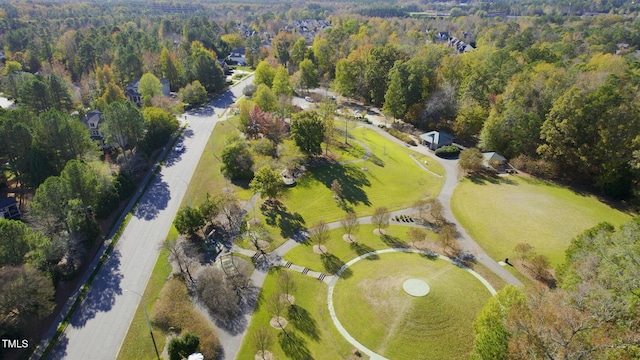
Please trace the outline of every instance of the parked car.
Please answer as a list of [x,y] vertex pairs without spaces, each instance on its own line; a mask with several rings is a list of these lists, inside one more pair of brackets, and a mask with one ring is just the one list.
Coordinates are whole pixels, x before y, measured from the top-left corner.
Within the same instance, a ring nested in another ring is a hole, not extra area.
[[307,102],[313,102],[313,99],[311,97],[307,96],[304,98]]
[[177,143],[175,147],[176,152],[180,152],[184,151],[184,145],[182,141],[181,141]]

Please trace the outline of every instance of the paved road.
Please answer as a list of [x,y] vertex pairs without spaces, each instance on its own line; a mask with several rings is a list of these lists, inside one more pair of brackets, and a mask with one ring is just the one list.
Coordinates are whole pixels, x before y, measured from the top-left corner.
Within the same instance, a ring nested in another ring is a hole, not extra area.
[[166,237],[201,155],[204,151],[213,128],[224,108],[242,95],[242,90],[253,78],[249,78],[216,98],[210,105],[198,110],[189,112],[180,119],[187,121],[188,126],[183,136],[185,150],[181,153],[171,152],[162,169],[140,201],[115,248],[98,273],[86,298],[73,315],[69,325],[54,348],[50,358],[57,359],[115,359],[120,348],[136,309],[141,299],[136,293],[143,293],[159,253],[159,246]]

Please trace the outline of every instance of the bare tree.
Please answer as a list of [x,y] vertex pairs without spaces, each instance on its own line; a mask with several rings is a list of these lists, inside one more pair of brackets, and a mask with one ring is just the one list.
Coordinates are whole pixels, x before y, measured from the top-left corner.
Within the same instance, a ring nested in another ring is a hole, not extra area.
[[228,230],[230,234],[235,234],[239,229],[243,219],[244,212],[240,206],[238,199],[232,194],[224,194],[221,199],[222,203],[221,211],[227,221],[226,225]]
[[520,243],[515,246],[514,250],[518,255],[519,258],[524,261],[531,259],[535,254],[535,252],[534,247],[527,243]]
[[291,292],[295,290],[296,286],[292,273],[283,269],[279,274],[277,281],[277,287],[283,294],[287,296],[287,301],[289,301],[289,295],[291,295]]
[[352,235],[358,232],[359,228],[359,222],[357,214],[355,212],[349,211],[345,215],[341,221],[341,225],[345,231],[348,235],[350,240],[353,241]]
[[389,225],[390,218],[390,214],[387,208],[385,207],[379,207],[374,210],[374,213],[371,219],[372,223],[376,225],[378,230],[381,230],[388,227]]
[[333,192],[334,196],[335,199],[338,200],[342,198],[342,192],[343,190],[341,185],[338,181],[337,179],[334,179],[331,184],[331,191]]
[[431,203],[430,210],[430,214],[433,219],[436,226],[440,226],[444,225],[445,221],[444,215],[443,212],[443,206],[440,202],[440,201],[436,199],[432,202]]
[[162,243],[161,247],[169,252],[169,261],[177,263],[180,273],[184,276],[186,276],[190,284],[191,285],[195,284],[195,280],[192,275],[192,271],[196,269],[197,263],[196,259],[190,257],[185,253],[184,242],[181,242],[175,239],[167,239]]
[[457,250],[456,243],[457,232],[455,226],[448,224],[441,228],[438,234],[437,240],[441,243],[445,251],[448,249],[455,251]]
[[329,240],[329,229],[326,223],[322,220],[318,221],[309,231],[309,239],[320,247]]
[[267,306],[268,311],[276,318],[276,322],[280,329],[284,330],[284,324],[282,324],[280,320],[283,314],[287,307],[287,304],[283,303],[281,299],[283,294],[277,291],[270,297]]
[[254,248],[264,254],[264,251],[261,245],[265,243],[269,244],[273,242],[273,238],[266,228],[263,223],[257,222],[252,222],[249,226],[247,230],[248,239]]
[[422,241],[426,239],[426,235],[427,235],[425,230],[418,228],[410,228],[408,232],[407,233],[408,237],[413,243],[417,243]]
[[427,213],[427,211],[429,208],[429,206],[433,200],[422,199],[416,200],[413,205],[413,207],[417,209],[419,214],[419,218],[424,221]]
[[266,360],[266,354],[271,346],[272,346],[274,342],[274,338],[272,334],[267,327],[263,326],[259,328],[254,332],[254,343],[258,352],[263,360]]
[[239,303],[237,294],[230,283],[226,281],[224,273],[219,269],[215,267],[208,267],[200,272],[196,280],[196,293],[200,302],[207,307],[210,312],[221,321],[228,322],[232,321],[237,316],[239,309]]

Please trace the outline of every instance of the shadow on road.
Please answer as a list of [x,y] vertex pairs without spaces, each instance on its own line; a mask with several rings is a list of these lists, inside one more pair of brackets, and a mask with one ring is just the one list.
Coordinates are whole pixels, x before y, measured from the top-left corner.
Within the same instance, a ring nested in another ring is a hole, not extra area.
[[152,220],[158,215],[159,211],[166,208],[170,197],[170,191],[167,183],[162,180],[162,174],[157,174],[155,179],[150,185],[148,189],[134,210],[134,216],[146,220]]
[[180,152],[179,152],[175,150],[171,150],[171,151],[164,161],[164,167],[170,167],[174,165],[179,161],[182,159],[182,155],[184,151]]
[[58,339],[55,345],[52,349],[47,358],[53,360],[61,360],[67,357],[66,347],[67,348],[69,340],[67,336],[63,332]]
[[98,275],[93,281],[90,290],[83,301],[82,306],[77,309],[70,323],[71,326],[78,327],[82,327],[99,312],[106,312],[110,310],[115,302],[116,295],[121,295],[123,290],[120,285],[122,278],[120,271],[120,251],[114,250],[103,264]]

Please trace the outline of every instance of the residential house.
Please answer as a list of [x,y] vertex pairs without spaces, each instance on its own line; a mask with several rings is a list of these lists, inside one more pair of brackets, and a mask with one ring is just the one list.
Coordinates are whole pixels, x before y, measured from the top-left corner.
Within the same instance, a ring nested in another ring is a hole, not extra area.
[[240,47],[232,49],[230,54],[228,57],[229,60],[234,62],[242,66],[246,65],[246,61],[245,48],[243,47]]
[[[142,96],[139,91],[139,87],[140,79],[139,79],[133,83],[128,85],[125,90],[124,94],[126,98],[139,106],[142,105]],[[162,89],[161,90],[163,95],[168,96],[170,95],[170,82],[165,78],[160,79]]]
[[100,146],[104,149],[111,147],[105,144],[104,140],[104,136],[100,130],[100,126],[104,121],[102,116],[102,112],[98,110],[92,110],[84,116],[81,120],[84,125],[89,129],[91,139],[99,142]]
[[445,132],[441,131],[431,131],[420,135],[422,145],[427,146],[431,150],[435,150],[441,147],[452,144],[455,137]]
[[16,199],[12,197],[0,198],[0,218],[7,219],[18,219],[21,215]]
[[[460,40],[455,37],[450,37],[448,42],[448,46],[456,48],[456,49],[458,53],[463,53],[475,50],[475,48],[461,40]],[[465,32],[465,37],[467,36]]]

